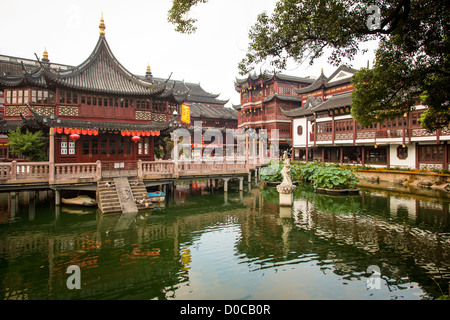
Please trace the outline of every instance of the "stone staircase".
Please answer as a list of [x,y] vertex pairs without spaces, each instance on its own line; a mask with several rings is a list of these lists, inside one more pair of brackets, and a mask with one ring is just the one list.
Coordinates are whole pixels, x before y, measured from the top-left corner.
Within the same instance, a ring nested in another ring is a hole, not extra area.
[[99,209],[104,213],[116,213],[120,212],[125,213],[136,213],[140,210],[150,209],[153,207],[150,201],[143,181],[137,178],[131,178],[122,177],[99,181],[97,184],[97,200]]

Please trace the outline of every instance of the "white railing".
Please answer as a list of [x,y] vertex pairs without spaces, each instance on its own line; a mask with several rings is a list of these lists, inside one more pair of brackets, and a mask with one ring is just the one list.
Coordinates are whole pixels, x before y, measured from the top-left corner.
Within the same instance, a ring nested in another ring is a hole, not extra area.
[[175,175],[176,173],[175,163],[173,161],[167,160],[159,160],[161,161],[156,161],[148,162],[138,161],[138,176],[142,177],[142,176],[167,174],[168,175]]
[[98,174],[101,169],[100,161],[96,163],[85,163],[63,164],[54,164],[55,171],[54,180],[68,180],[80,178],[89,179],[95,179],[99,178]]
[[0,179],[2,180],[6,179],[7,180],[48,180],[49,174],[49,162],[18,162],[14,161],[10,163],[4,163],[0,164]]
[[[110,171],[115,169],[104,163],[102,169],[102,162],[98,161],[95,163],[63,163],[55,164],[47,162],[18,162],[14,161],[9,163],[0,163],[0,183],[28,181],[39,182],[59,183],[76,179],[84,179],[94,181],[99,181],[102,177],[102,171]],[[184,161],[174,161],[170,160],[158,161],[143,161],[139,160],[135,163],[136,173],[139,178],[149,178],[163,175],[172,178],[176,178],[182,175],[206,175],[214,173],[243,173],[253,169],[258,166],[265,165],[270,162],[269,158],[260,159],[251,157],[247,159],[243,158],[235,158],[231,159],[226,157],[219,159],[211,159]]]

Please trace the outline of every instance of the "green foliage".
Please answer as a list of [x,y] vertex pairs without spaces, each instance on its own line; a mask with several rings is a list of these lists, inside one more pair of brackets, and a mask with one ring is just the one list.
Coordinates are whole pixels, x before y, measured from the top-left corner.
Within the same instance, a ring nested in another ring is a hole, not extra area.
[[190,34],[196,31],[195,23],[197,20],[192,18],[188,18],[188,14],[192,7],[193,7],[199,3],[205,3],[209,0],[173,0],[172,6],[168,13],[168,21],[176,26],[176,31],[182,33]]
[[[291,165],[291,180],[311,183],[316,188],[323,188],[339,190],[344,189],[355,189],[359,182],[359,180],[353,170],[341,168],[337,166],[328,164],[324,164],[316,162],[298,163],[293,162]],[[284,165],[281,161],[278,163],[272,163],[268,166],[261,169],[260,174],[262,180],[269,182],[282,182],[282,178],[281,171]]]
[[282,177],[281,172],[283,166],[283,162],[273,161],[267,166],[262,168],[261,167],[260,174],[261,179],[267,182],[278,182],[282,181]]
[[25,156],[28,160],[33,162],[42,161],[47,161],[47,156],[45,152],[45,147],[46,145],[43,139],[43,135],[42,131],[38,131],[34,133],[32,133],[27,129],[25,133],[22,133],[19,127],[14,131],[10,129],[8,136],[8,144],[12,153],[18,155],[16,154],[21,154]]
[[[317,59],[331,51],[328,59],[330,64],[341,65],[344,59],[350,61],[360,52],[361,43],[375,41],[379,42],[375,63],[371,70],[363,69],[356,74],[353,79],[356,90],[353,96],[352,107],[352,114],[364,127],[386,119],[401,116],[419,102],[429,107],[420,120],[422,126],[431,132],[448,126],[450,121],[450,25],[450,2],[446,0],[385,0],[278,0],[271,16],[264,11],[259,15],[255,24],[249,31],[249,45],[246,55],[238,65],[241,76],[258,69],[264,74],[263,67],[275,72],[286,69],[289,59],[300,65],[306,61],[312,65]],[[172,8],[169,12],[169,21],[177,25],[177,31],[188,33],[195,32],[195,20],[186,16],[191,8],[208,0],[174,0]],[[380,24],[375,27],[369,23],[374,17],[374,12],[367,9],[374,4],[380,9]]]
[[352,171],[328,165],[322,166],[317,166],[315,171],[312,173],[311,178],[314,188],[323,188],[339,190],[344,189],[355,189],[359,182],[358,178],[356,176]]
[[155,139],[154,150],[154,154],[155,158],[163,159],[168,161],[171,157],[171,155],[174,145],[173,141],[169,137],[165,136],[165,137],[160,136]]
[[375,35],[370,32],[366,26],[368,1],[305,0],[301,1],[295,0],[281,0],[276,3],[273,14],[269,16],[265,11],[258,16],[256,24],[249,31],[250,44],[246,56],[239,65],[240,73],[244,75],[254,70],[261,64],[267,62],[274,69],[282,70],[286,68],[289,59],[300,64],[307,61],[312,65],[314,61],[324,55],[326,49],[333,49],[329,59],[333,64],[340,64],[343,57],[352,59],[358,51],[359,43],[375,39]]

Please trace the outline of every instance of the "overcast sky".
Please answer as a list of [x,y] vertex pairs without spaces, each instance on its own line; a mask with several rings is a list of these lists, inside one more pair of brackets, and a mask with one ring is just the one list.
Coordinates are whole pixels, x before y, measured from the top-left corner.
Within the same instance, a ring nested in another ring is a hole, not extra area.
[[[174,31],[174,26],[167,22],[167,13],[171,6],[172,0],[130,0],[126,1],[80,0],[75,1],[47,0],[0,0],[1,19],[0,26],[2,33],[0,44],[0,54],[24,58],[35,59],[34,52],[40,57],[46,47],[51,62],[78,66],[89,56],[98,40],[99,34],[98,27],[102,12],[106,26],[106,38],[114,54],[124,67],[134,74],[144,75],[149,63],[154,76],[165,78],[172,74],[172,79],[201,84],[206,91],[220,94],[219,98],[224,100],[231,99],[227,106],[239,104],[239,95],[234,89],[234,79],[240,78],[237,67],[239,62],[245,55],[248,43],[248,31],[255,22],[258,14],[263,11],[271,12],[277,0],[211,0],[194,8],[190,15],[198,19],[196,33],[188,35],[180,34]],[[325,75],[330,75],[336,68],[326,63],[328,57],[324,57],[312,66],[304,65],[293,65],[283,73],[302,77],[309,76],[317,77],[323,67]],[[366,67],[368,59],[372,63],[374,55],[372,50],[367,54],[358,56],[353,63],[354,68]]]

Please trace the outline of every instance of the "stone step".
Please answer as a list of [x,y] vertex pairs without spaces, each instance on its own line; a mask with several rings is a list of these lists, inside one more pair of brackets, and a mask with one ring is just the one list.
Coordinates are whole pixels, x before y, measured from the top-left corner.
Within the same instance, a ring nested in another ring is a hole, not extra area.
[[110,180],[98,181],[97,188],[99,199],[99,208],[103,213],[124,212],[136,212],[140,210],[148,210],[154,207],[147,196],[148,192],[142,180],[135,178],[130,178],[121,177]]

